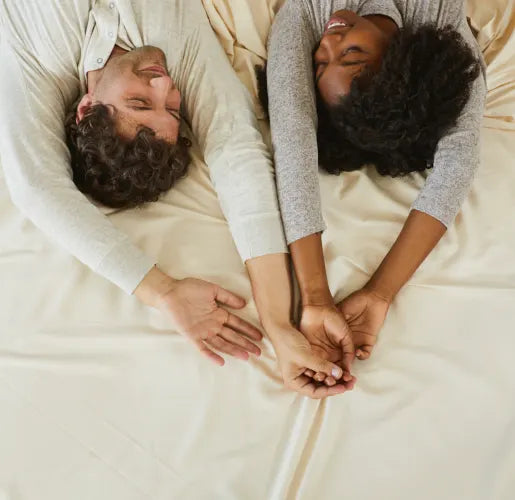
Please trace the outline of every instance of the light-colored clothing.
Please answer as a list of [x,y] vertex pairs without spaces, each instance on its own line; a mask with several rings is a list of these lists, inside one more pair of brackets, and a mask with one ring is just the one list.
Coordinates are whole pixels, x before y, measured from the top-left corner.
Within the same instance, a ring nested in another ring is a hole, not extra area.
[[473,85],[471,96],[456,125],[439,143],[434,160],[434,166],[413,207],[434,217],[447,226],[453,221],[468,191],[479,163],[479,139],[486,89],[484,66],[478,46],[467,23],[463,0],[287,0],[275,20],[269,41],[268,78],[269,108],[279,200],[288,244],[308,235],[323,231],[325,227],[322,215],[318,178],[317,117],[315,99],[312,54],[322,36],[325,25],[333,13],[341,9],[351,10],[363,16],[375,14],[388,16],[400,27],[433,23],[440,27],[450,25],[461,34],[482,62],[483,71]]
[[86,87],[86,72],[104,67],[116,43],[127,50],[146,45],[158,46],[166,55],[170,72],[183,96],[183,113],[199,143],[238,250],[243,260],[267,254],[287,252],[278,205],[271,159],[260,134],[250,97],[234,73],[209,24],[200,0],[39,0],[0,0],[0,68],[0,158],[13,202],[42,230],[92,269],[131,294],[156,261],[146,255],[76,188],[72,181],[69,152],[65,143],[64,118],[70,106]]

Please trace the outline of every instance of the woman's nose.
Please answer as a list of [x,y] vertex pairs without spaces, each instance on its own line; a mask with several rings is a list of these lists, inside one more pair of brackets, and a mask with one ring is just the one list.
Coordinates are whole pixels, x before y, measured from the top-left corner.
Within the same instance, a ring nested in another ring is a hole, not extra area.
[[320,44],[320,48],[324,50],[325,53],[330,61],[339,52],[338,48],[344,38],[344,35],[340,33],[333,33],[331,34],[327,34],[321,39]]

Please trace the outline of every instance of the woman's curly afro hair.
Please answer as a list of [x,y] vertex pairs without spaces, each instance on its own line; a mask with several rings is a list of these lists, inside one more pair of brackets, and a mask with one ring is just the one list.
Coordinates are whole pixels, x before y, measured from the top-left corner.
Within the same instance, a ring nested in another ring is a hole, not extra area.
[[374,164],[380,175],[398,176],[432,167],[438,142],[457,122],[458,118],[470,96],[472,84],[481,71],[479,62],[460,34],[450,27],[437,28],[432,25],[426,25],[416,30],[405,27],[395,35],[383,59],[380,71],[372,76],[364,74],[353,81],[350,92],[336,106],[326,106],[317,95],[319,161],[322,168],[332,174],[355,170],[369,163]]
[[116,208],[132,208],[158,199],[159,195],[169,190],[179,178],[186,174],[190,161],[188,149],[189,141],[181,136],[176,144],[171,144],[157,137],[151,129],[145,128],[140,129],[132,140],[126,140],[117,133],[115,118],[116,111],[111,112],[108,106],[101,104],[94,104],[80,122],[76,124],[76,106],[69,114],[65,123],[67,144],[71,154],[71,162],[74,182],[80,191],[106,206]]

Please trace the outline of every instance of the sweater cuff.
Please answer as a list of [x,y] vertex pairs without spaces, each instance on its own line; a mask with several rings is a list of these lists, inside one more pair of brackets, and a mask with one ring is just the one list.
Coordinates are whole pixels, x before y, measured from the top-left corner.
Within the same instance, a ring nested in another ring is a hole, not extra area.
[[281,253],[288,253],[282,222],[279,213],[262,214],[247,216],[238,220],[238,222],[230,224],[230,228],[239,254],[244,262],[250,259],[265,255]]
[[296,241],[305,237],[315,234],[324,232],[326,228],[326,225],[322,219],[318,220],[314,220],[310,221],[306,220],[304,224],[293,225],[288,229],[286,231],[287,240],[287,244],[290,245]]
[[95,271],[119,287],[128,294],[132,294],[139,284],[156,263],[156,261],[143,253],[141,250],[128,240],[127,240],[116,246],[104,257],[100,263],[94,270]]
[[419,197],[413,204],[411,208],[412,210],[416,210],[424,213],[436,219],[448,228],[453,221],[456,215],[459,210],[452,210],[446,209],[441,205],[435,205],[434,200],[430,200]]

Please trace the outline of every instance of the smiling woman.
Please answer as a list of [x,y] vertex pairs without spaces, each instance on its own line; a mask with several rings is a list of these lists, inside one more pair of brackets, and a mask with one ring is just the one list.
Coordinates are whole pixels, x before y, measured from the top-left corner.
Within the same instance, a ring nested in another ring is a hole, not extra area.
[[316,83],[321,94],[326,102],[336,103],[342,95],[348,94],[353,80],[366,69],[370,73],[377,72],[380,68],[382,59],[388,47],[391,37],[398,32],[398,28],[394,21],[386,16],[378,15],[363,17],[351,11],[341,10],[333,14],[325,26],[325,30],[314,54],[315,72]]

